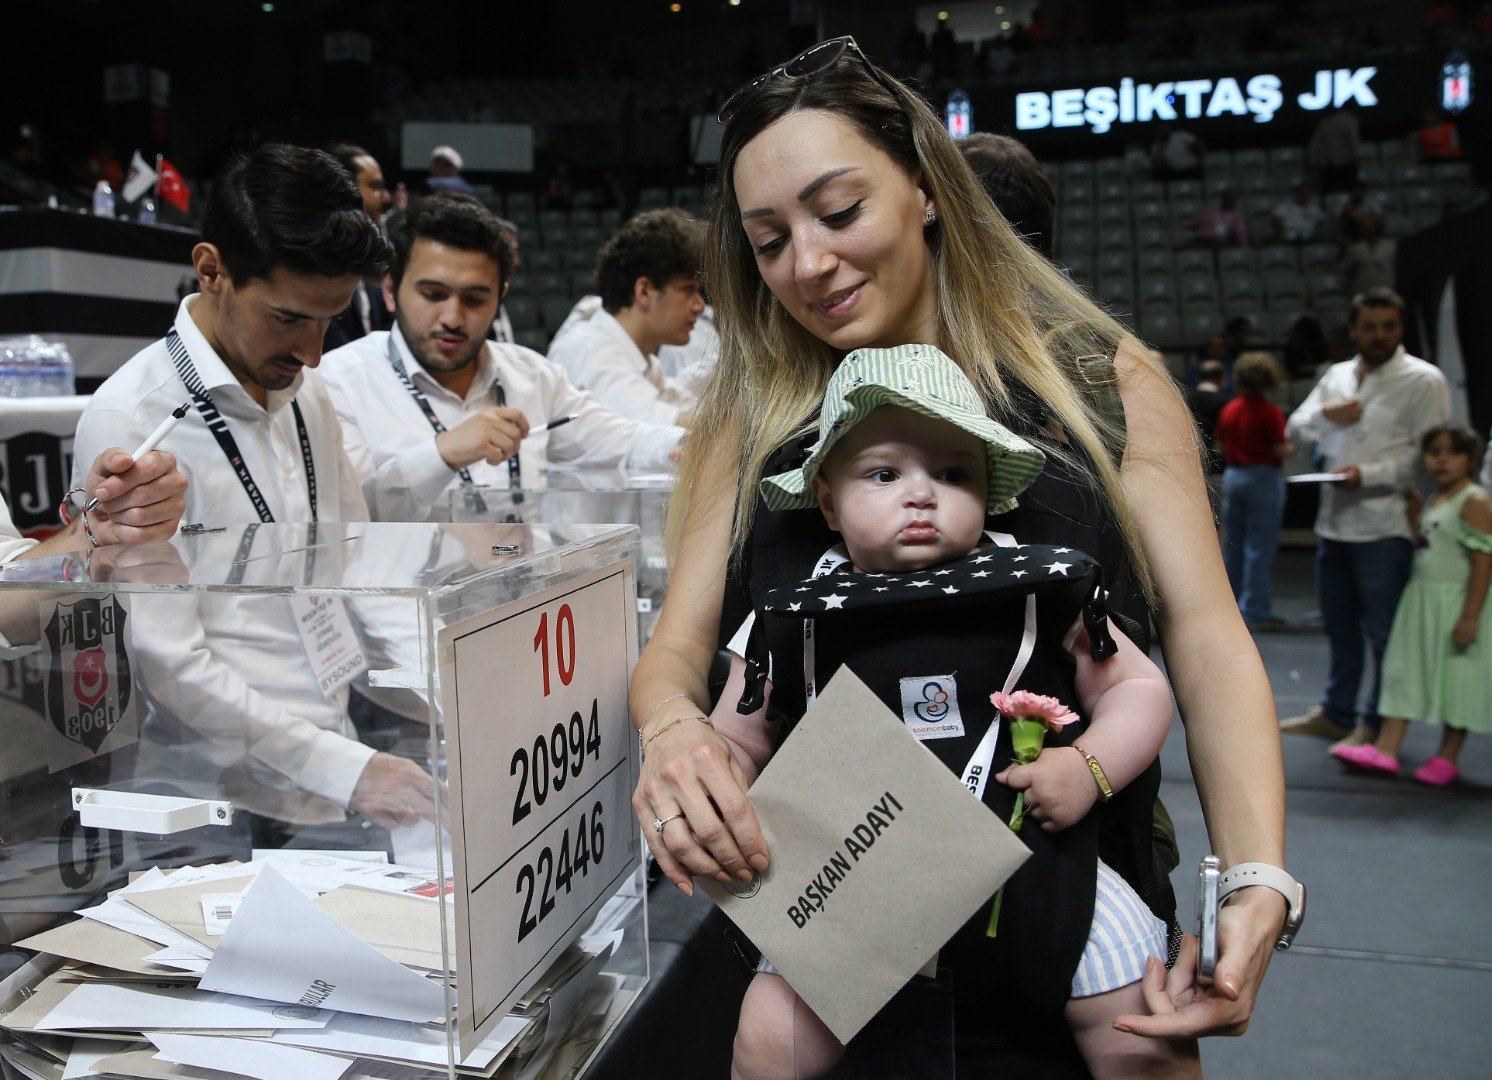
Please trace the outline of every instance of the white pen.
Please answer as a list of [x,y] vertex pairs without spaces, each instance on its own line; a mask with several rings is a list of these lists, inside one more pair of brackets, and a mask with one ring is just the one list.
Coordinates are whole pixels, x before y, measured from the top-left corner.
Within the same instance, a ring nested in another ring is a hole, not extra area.
[[[169,416],[155,429],[132,455],[133,460],[137,461],[143,456],[156,448],[190,409],[190,402],[185,402],[180,406],[171,412]],[[84,507],[85,512],[91,512],[96,509],[100,501],[95,495]]]

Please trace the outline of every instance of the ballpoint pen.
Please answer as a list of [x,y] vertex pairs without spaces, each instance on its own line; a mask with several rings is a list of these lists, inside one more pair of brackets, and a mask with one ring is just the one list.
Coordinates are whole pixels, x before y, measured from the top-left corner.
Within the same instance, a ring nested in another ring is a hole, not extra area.
[[552,420],[547,423],[536,428],[531,429],[528,437],[544,432],[550,431],[558,427],[566,424],[576,419],[578,414],[570,414]]
[[[156,448],[190,409],[190,402],[185,402],[176,409],[172,411],[135,451],[132,457],[136,462],[143,456]],[[96,495],[86,503],[84,512],[93,512],[99,504],[99,499]]]

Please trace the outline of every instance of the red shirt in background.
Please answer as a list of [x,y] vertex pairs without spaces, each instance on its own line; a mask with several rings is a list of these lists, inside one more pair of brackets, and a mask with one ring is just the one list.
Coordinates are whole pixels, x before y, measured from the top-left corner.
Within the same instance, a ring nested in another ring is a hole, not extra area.
[[1227,403],[1221,411],[1216,427],[1215,437],[1223,449],[1224,465],[1229,466],[1265,465],[1280,467],[1284,464],[1274,448],[1285,442],[1285,415],[1281,409],[1262,396],[1245,394]]

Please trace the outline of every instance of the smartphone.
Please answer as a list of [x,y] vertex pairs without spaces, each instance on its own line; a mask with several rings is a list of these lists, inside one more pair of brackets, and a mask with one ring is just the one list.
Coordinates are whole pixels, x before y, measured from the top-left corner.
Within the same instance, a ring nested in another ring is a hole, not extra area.
[[1210,855],[1203,858],[1199,863],[1197,894],[1197,935],[1199,943],[1198,977],[1201,983],[1210,984],[1213,978],[1218,953],[1217,924],[1221,862],[1217,856]]

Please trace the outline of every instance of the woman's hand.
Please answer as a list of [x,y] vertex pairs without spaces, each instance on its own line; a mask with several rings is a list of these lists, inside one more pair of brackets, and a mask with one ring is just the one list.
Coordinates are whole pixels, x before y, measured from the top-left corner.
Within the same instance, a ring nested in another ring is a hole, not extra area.
[[1476,643],[1479,631],[1479,620],[1475,618],[1468,618],[1463,616],[1454,625],[1452,637],[1454,646],[1459,650],[1463,650]]
[[[692,875],[712,877],[724,885],[734,877],[744,882],[768,866],[768,852],[760,825],[747,797],[748,782],[726,740],[701,720],[690,718],[651,739],[645,751],[640,780],[632,801],[646,840],[664,875],[688,896],[693,894]],[[652,824],[655,820],[666,821],[660,833]]]
[[1217,1035],[1240,1036],[1247,1030],[1257,994],[1288,912],[1284,898],[1270,888],[1257,886],[1239,891],[1218,913],[1219,957],[1210,987],[1196,982],[1198,939],[1187,933],[1176,963],[1168,973],[1161,961],[1151,957],[1141,984],[1150,1016],[1118,1016],[1115,1028],[1146,1037],[1175,1039]]
[[114,448],[102,453],[95,459],[83,484],[85,500],[98,496],[100,504],[90,516],[90,524],[98,545],[147,543],[169,539],[177,531],[185,508],[186,478],[177,468],[175,457],[166,451],[153,450],[134,462],[126,451]]
[[994,777],[996,781],[1016,791],[1023,791],[1025,804],[1044,831],[1055,832],[1069,827],[1084,817],[1096,802],[1098,793],[1096,783],[1082,755],[1070,747],[1047,747],[1042,750],[1036,761],[1029,765],[1013,764]]

